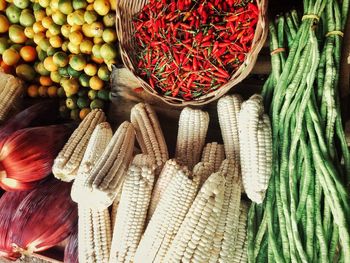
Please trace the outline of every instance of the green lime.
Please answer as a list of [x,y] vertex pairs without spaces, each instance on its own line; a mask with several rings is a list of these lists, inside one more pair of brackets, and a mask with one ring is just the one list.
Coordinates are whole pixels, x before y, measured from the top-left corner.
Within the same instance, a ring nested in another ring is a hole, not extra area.
[[88,95],[89,99],[92,100],[96,99],[97,97],[97,91],[95,90],[89,90]]
[[109,100],[110,96],[110,92],[107,90],[99,90],[97,94],[97,97],[102,100],[107,101]]
[[69,73],[68,72],[68,67],[63,67],[58,69],[59,74],[63,77],[67,77],[66,78],[70,77]]
[[82,88],[80,90],[79,88],[78,95],[80,97],[87,97],[88,93],[88,89]]
[[22,64],[17,66],[16,67],[16,75],[22,79],[26,81],[33,81],[36,75],[36,73],[34,69],[30,65],[26,64]]
[[70,111],[67,107],[66,105],[61,105],[59,108],[60,116],[64,119],[68,119],[70,116]]
[[67,96],[66,95],[63,87],[59,87],[57,91],[57,94],[59,98],[63,98]]
[[90,78],[87,74],[83,73],[79,76],[79,82],[81,86],[85,87],[89,87],[89,82]]
[[69,65],[67,68],[68,75],[69,74],[71,77],[78,78],[80,75],[82,73],[74,69]]
[[76,96],[72,96],[66,99],[66,104],[67,108],[73,110],[73,109],[77,109],[78,107],[77,102],[77,98]]
[[28,0],[13,0],[13,4],[17,7],[21,9],[25,9],[26,8],[30,5],[30,1]]
[[9,44],[8,43],[8,39],[4,37],[0,37],[0,55],[2,55],[4,51],[8,48]]
[[104,102],[102,100],[98,99],[94,99],[90,104],[90,108],[93,109],[103,109],[104,105]]
[[47,53],[41,49],[38,49],[40,50],[36,53],[38,53],[38,57],[40,61],[45,61],[43,60],[47,57]]
[[12,4],[7,7],[5,12],[8,19],[11,24],[15,24],[19,23],[20,15],[21,13],[21,9],[16,6]]
[[19,23],[23,26],[25,27],[29,27],[33,25],[35,23],[35,19],[34,15],[30,12],[28,12],[28,9],[26,9],[22,11],[19,19]]
[[115,13],[109,12],[111,13],[106,14],[108,15],[103,16],[103,22],[106,27],[115,27],[116,16]]
[[100,79],[104,81],[109,81],[110,79],[110,72],[107,66],[108,65],[102,65],[99,69],[97,74]]
[[44,66],[43,62],[40,62],[38,63],[34,66],[35,70],[39,75],[44,76],[49,76],[50,74],[51,73],[47,70],[46,69]]
[[85,9],[87,7],[88,3],[84,0],[73,0],[73,8],[76,10],[81,9]]
[[79,97],[77,101],[77,104],[80,109],[86,108],[89,107],[90,103],[90,100],[86,97]]
[[79,109],[75,109],[70,112],[70,117],[71,119],[76,121],[80,120],[80,116],[79,115],[80,111]]
[[57,52],[53,55],[53,61],[56,65],[57,66],[61,68],[67,66],[69,61],[68,55],[65,53],[61,51]]
[[37,2],[35,2],[32,7],[33,11],[38,11],[42,9],[43,9],[39,3]]

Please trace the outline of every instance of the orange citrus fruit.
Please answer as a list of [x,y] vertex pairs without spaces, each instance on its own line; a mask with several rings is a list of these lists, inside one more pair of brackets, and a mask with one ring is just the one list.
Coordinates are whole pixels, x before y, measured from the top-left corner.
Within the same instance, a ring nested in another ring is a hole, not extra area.
[[54,48],[60,48],[62,46],[63,42],[60,36],[56,35],[57,36],[51,36],[49,40],[50,45]]
[[91,77],[89,81],[89,86],[90,84],[91,89],[96,90],[100,90],[104,87],[104,83],[98,76],[94,76],[92,77]]
[[40,86],[38,89],[39,96],[42,97],[47,97],[48,95],[48,87],[44,86]]
[[72,32],[69,36],[69,41],[75,44],[76,45],[81,45],[79,44],[83,41],[84,37],[85,36],[81,33],[83,32],[78,31],[76,31]]
[[7,5],[5,0],[0,0],[0,11],[5,11],[6,7],[6,5]]
[[51,76],[41,76],[40,75],[39,80],[40,85],[45,86],[49,86],[53,84],[53,82],[50,77]]
[[93,4],[94,9],[100,16],[104,16],[108,14],[110,10],[110,2],[107,0],[95,0]]
[[44,64],[45,69],[49,71],[50,72],[59,70],[58,69],[58,68],[53,61],[53,57],[51,56],[50,56],[46,58],[45,57]]
[[55,86],[50,86],[47,91],[48,95],[48,96],[52,98],[57,97],[57,92],[58,88]]
[[10,22],[8,20],[6,16],[2,15],[0,15],[0,33],[6,33],[8,30],[10,26]]
[[38,91],[39,87],[40,86],[33,84],[29,86],[27,90],[27,93],[29,97],[35,98],[39,96],[39,92]]
[[37,53],[35,48],[31,46],[25,46],[20,49],[20,55],[24,61],[28,62],[32,62],[36,60],[37,56]]
[[3,52],[2,57],[4,63],[10,66],[16,65],[20,59],[20,55],[19,54],[15,49],[11,48],[9,48]]

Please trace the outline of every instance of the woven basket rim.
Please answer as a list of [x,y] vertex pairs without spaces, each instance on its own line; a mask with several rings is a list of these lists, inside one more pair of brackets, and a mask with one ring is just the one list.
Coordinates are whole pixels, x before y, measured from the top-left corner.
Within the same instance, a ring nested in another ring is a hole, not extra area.
[[143,6],[149,2],[148,0],[117,0],[116,15],[116,29],[119,42],[119,47],[122,60],[125,66],[139,81],[144,90],[152,96],[156,97],[169,105],[178,107],[193,106],[202,106],[220,98],[228,92],[232,88],[247,77],[253,68],[257,60],[258,55],[266,40],[268,32],[268,25],[267,10],[268,0],[257,0],[257,4],[259,9],[259,16],[251,49],[247,54],[244,62],[231,77],[227,83],[221,86],[216,90],[207,94],[198,97],[192,100],[186,100],[169,96],[162,95],[157,92],[143,79],[137,74],[131,58],[129,55],[132,51],[129,45],[133,37],[130,33],[133,29],[131,21],[132,17],[141,10]]

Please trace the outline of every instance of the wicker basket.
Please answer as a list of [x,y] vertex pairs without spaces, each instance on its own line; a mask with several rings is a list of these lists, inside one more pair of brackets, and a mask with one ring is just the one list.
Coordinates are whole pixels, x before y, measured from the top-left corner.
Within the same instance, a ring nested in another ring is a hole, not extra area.
[[215,91],[198,97],[195,99],[188,101],[182,99],[169,96],[165,96],[157,93],[147,82],[137,75],[135,64],[137,66],[135,52],[135,40],[133,37],[134,29],[132,21],[133,16],[137,14],[149,1],[147,0],[117,0],[116,17],[116,24],[121,56],[124,64],[139,80],[143,88],[152,95],[159,98],[169,105],[176,106],[198,106],[206,104],[218,99],[230,90],[234,86],[240,82],[249,75],[255,64],[259,53],[265,42],[268,30],[267,15],[267,0],[257,0],[260,13],[251,49],[247,55],[245,61],[231,77],[229,81]]

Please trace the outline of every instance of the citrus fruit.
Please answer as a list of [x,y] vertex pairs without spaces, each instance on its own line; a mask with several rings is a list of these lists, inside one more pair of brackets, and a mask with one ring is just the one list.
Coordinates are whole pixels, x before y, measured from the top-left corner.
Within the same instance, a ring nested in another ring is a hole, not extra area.
[[50,43],[48,39],[44,38],[43,38],[39,41],[38,45],[42,50],[47,51],[50,46]]
[[27,93],[29,97],[34,98],[38,97],[39,95],[38,89],[39,89],[38,85],[33,84],[29,86],[27,90]]
[[21,9],[25,9],[30,5],[30,1],[28,0],[13,0],[13,4],[17,7]]
[[53,84],[53,82],[50,77],[51,76],[41,76],[40,75],[39,80],[40,85],[45,86],[49,86]]
[[40,61],[45,61],[43,60],[47,57],[47,53],[44,51],[39,47],[36,48],[38,48],[37,50],[37,54]]
[[32,28],[33,26],[33,30],[35,33],[44,32],[46,31],[45,27],[43,26],[41,21],[37,21],[33,24]]
[[110,92],[108,90],[102,89],[104,90],[99,90],[97,94],[97,97],[102,100],[108,101],[110,97]]
[[71,25],[70,33],[77,31],[81,31],[82,30],[82,26],[80,25],[73,25],[72,27]]
[[69,77],[70,76],[68,72],[68,68],[66,67],[62,67],[64,68],[59,68],[58,70],[59,74],[63,77]]
[[18,25],[11,25],[9,28],[9,37],[11,41],[18,44],[23,43],[28,39],[25,35],[24,32],[24,28],[22,26]]
[[89,99],[86,97],[79,97],[77,100],[77,105],[80,109],[84,108],[89,107],[90,103]]
[[90,2],[88,0],[89,5],[88,3],[88,6],[86,7],[86,11],[94,11],[93,3],[89,3]]
[[90,104],[90,108],[93,109],[102,109],[104,106],[104,102],[102,100],[98,99],[94,99]]
[[116,11],[116,7],[117,3],[115,0],[109,0],[111,8],[111,10]]
[[110,28],[108,28],[104,30],[102,37],[103,41],[107,43],[115,42],[117,40],[117,36],[116,31]]
[[104,87],[104,83],[98,76],[94,76],[92,77],[91,77],[89,81],[89,86],[90,84],[91,89],[96,90],[100,90]]
[[64,84],[62,85],[67,95],[67,96],[77,94],[79,90],[79,84],[77,80],[78,79],[73,78],[69,79],[62,83]]
[[81,74],[81,72],[74,69],[69,65],[67,68],[67,72],[69,75],[70,76],[74,78],[78,78]]
[[89,90],[88,95],[89,99],[92,100],[96,99],[97,97],[97,91],[95,90]]
[[77,31],[72,32],[69,36],[69,41],[75,44],[76,45],[81,45],[79,44],[83,41],[84,37],[82,33],[83,32]]
[[87,74],[83,73],[79,76],[79,82],[82,87],[89,87],[89,82],[90,78]]
[[61,76],[58,71],[52,71],[54,72],[50,72],[50,77],[53,82],[58,83],[60,82],[61,78]]
[[96,58],[101,58],[100,49],[101,49],[101,45],[97,44],[95,44],[92,49],[92,52],[93,56],[98,57]]
[[66,104],[67,108],[73,110],[78,108],[77,103],[77,97],[73,96],[70,97],[66,99]]
[[35,34],[32,27],[31,26],[29,27],[25,27],[24,32],[25,36],[30,39],[33,39],[34,38],[34,34]]
[[101,57],[105,60],[110,60],[116,58],[117,54],[117,51],[116,47],[115,47],[110,44],[106,43],[102,45],[100,49],[100,53]]
[[69,41],[64,41],[61,48],[64,52],[67,52],[68,51],[68,47]]
[[50,72],[59,70],[58,69],[58,68],[53,61],[53,57],[51,56],[47,56],[49,57],[45,58],[44,63],[43,61],[45,69],[49,71]]
[[58,35],[50,37],[49,42],[52,47],[56,48],[60,48],[62,46],[63,42],[60,36]]
[[88,55],[92,54],[92,50],[93,46],[94,45],[92,41],[88,39],[84,39],[80,44],[80,49],[81,53],[86,54],[90,54]]
[[99,58],[92,55],[91,58],[92,61],[98,64],[100,64],[104,63],[104,62],[103,58],[99,57]]
[[50,0],[38,0],[38,4],[39,3],[41,7],[45,8],[49,7],[50,3]]
[[86,60],[84,56],[79,54],[80,55],[74,55],[70,58],[69,63],[69,64],[73,69],[78,71],[82,71],[86,65]]
[[16,67],[16,75],[22,79],[26,81],[33,81],[35,77],[36,74],[34,69],[30,65],[26,64],[22,64],[17,66]]
[[37,73],[43,76],[47,76],[51,74],[50,73],[44,66],[43,62],[39,62],[35,64],[35,69]]
[[22,11],[20,16],[19,21],[20,25],[24,26],[25,27],[30,27],[35,23],[35,19],[34,15],[30,12],[26,11],[28,9],[26,9]]
[[74,109],[72,110],[71,110],[70,114],[70,118],[75,121],[81,120],[80,119],[80,115],[79,117],[80,110],[78,109]]
[[109,13],[103,17],[103,22],[106,27],[115,27],[115,23],[116,19],[115,13],[111,12]]
[[4,37],[0,37],[0,54],[2,55],[4,51],[8,48],[8,39]]
[[86,23],[82,25],[82,28],[81,28],[84,35],[84,36],[89,37],[93,37],[91,28],[91,24],[88,24]]
[[107,66],[106,65],[102,65],[98,70],[98,74],[97,72],[98,77],[104,81],[109,81],[110,77],[110,71],[109,71]]
[[53,23],[49,26],[48,30],[51,34],[55,36],[60,34],[61,32],[61,28],[60,26]]
[[85,75],[86,73],[88,76],[92,76],[96,75],[98,69],[96,65],[97,64],[88,63],[90,64],[87,64],[84,68]]
[[57,93],[58,97],[63,98],[66,96],[65,92],[63,87],[59,87],[57,91]]
[[65,37],[68,38],[71,31],[70,32],[71,26],[68,24],[66,24],[62,26],[60,30],[61,30],[61,34]]
[[32,8],[34,12],[39,10],[43,10],[43,9],[38,2],[39,1],[34,0],[34,2]]
[[57,93],[58,89],[56,86],[50,86],[47,91],[49,97],[52,98],[57,97]]
[[37,53],[35,48],[31,46],[25,46],[20,49],[20,55],[24,61],[28,62],[32,62],[36,60],[37,56]]
[[20,57],[19,52],[12,48],[8,48],[10,49],[5,50],[2,55],[2,59],[4,62],[5,63],[10,66],[16,65],[20,59]]
[[94,37],[93,40],[94,44],[101,44],[101,45],[105,43],[106,42],[104,42],[102,37]]
[[77,10],[80,9],[85,9],[87,7],[88,3],[84,0],[73,0],[73,9]]
[[43,27],[47,29],[53,24],[53,21],[51,17],[47,16],[43,18],[41,22]]
[[0,64],[1,69],[6,73],[8,74],[12,74],[13,72],[13,67],[9,65],[8,65],[3,61],[1,61]]
[[84,108],[80,110],[79,115],[79,117],[82,121],[91,111],[91,109],[89,108]]
[[5,12],[9,22],[12,24],[20,23],[19,22],[21,11],[21,9],[12,4],[7,7]]
[[59,0],[51,0],[50,5],[50,6],[53,11],[57,11],[58,9],[58,4]]
[[57,52],[53,55],[53,61],[55,64],[57,66],[61,68],[67,66],[69,61],[69,59],[66,53],[65,53],[61,51]]
[[0,11],[5,11],[7,4],[5,0],[0,0]]
[[42,39],[45,39],[45,34],[42,32],[36,34],[34,33],[33,39],[36,44],[39,45],[39,44]]
[[110,10],[110,4],[108,0],[95,0],[93,3],[94,10],[101,16],[103,16],[107,15]]
[[92,11],[85,11],[84,15],[84,19],[86,23],[91,24],[96,21],[98,20],[98,15],[95,11],[91,10]]
[[36,11],[34,11],[35,20],[37,21],[41,21],[45,16],[46,18],[46,13],[44,9],[40,9]]
[[38,91],[40,97],[47,97],[48,95],[47,90],[48,92],[48,87],[44,86],[39,86]]
[[13,49],[14,49],[18,52],[19,52],[22,46],[21,44],[13,44],[9,47]]
[[93,22],[90,26],[90,30],[93,37],[102,37],[104,28],[103,24],[100,22]]
[[46,52],[47,54],[47,56],[53,56],[57,51],[54,47],[50,46],[49,46]]
[[80,52],[80,46],[75,44],[72,42],[68,42],[68,50],[73,54],[79,54]]
[[54,13],[53,11],[52,18],[55,24],[59,25],[63,25],[66,24],[67,20],[66,15],[59,11],[55,11]]
[[73,12],[73,8],[72,1],[70,0],[59,0],[58,4],[58,8],[60,12],[62,12],[64,14],[68,15]]

